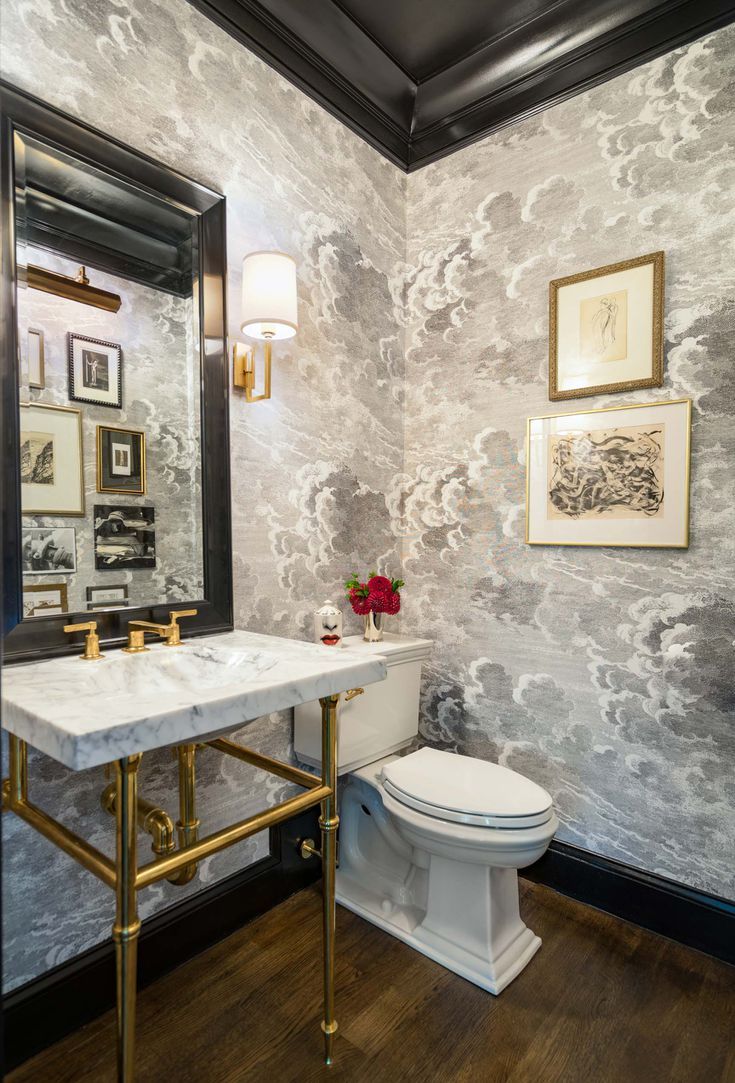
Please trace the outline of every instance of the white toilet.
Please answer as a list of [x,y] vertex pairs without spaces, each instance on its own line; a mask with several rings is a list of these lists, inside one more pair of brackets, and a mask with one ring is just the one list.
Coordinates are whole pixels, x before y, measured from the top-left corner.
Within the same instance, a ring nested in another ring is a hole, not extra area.
[[[365,643],[359,635],[344,639],[345,647],[387,657],[388,678],[339,703],[339,770],[350,775],[340,799],[340,847],[336,889],[337,901],[462,976],[496,995],[517,976],[542,944],[519,917],[517,871],[543,855],[558,826],[549,793],[524,776],[492,763],[428,747],[402,756],[395,754],[414,741],[418,731],[421,666],[432,646],[430,641],[387,635],[381,643]],[[295,710],[295,754],[302,762],[319,766],[321,749],[319,704],[304,704]]]

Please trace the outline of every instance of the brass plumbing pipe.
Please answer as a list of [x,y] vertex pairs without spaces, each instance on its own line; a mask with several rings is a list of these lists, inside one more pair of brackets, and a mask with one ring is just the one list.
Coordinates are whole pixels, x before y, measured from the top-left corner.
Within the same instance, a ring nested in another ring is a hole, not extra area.
[[[196,744],[191,743],[178,746],[175,751],[178,762],[179,806],[179,819],[176,824],[179,846],[180,851],[197,841],[200,822],[196,816],[195,765]],[[198,866],[195,862],[185,866],[167,878],[170,883],[181,886],[187,884],[196,876]]]
[[[153,838],[151,848],[154,853],[160,856],[170,853],[175,849],[174,830],[173,821],[167,812],[139,795],[137,799],[136,818],[138,826]],[[116,816],[116,798],[117,786],[115,781],[106,786],[101,795],[100,802],[103,810],[112,816]]]
[[332,794],[332,789],[320,785],[304,794],[299,795],[270,809],[247,818],[202,839],[181,850],[143,866],[138,871],[135,884],[138,890],[158,881],[169,877],[183,867],[228,847],[264,829],[279,823],[320,802]]

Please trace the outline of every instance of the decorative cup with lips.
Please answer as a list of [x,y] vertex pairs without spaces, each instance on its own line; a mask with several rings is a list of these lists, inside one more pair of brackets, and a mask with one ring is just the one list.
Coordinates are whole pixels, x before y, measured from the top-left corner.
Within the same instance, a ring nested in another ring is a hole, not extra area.
[[315,641],[331,647],[338,647],[342,645],[342,626],[343,620],[341,610],[330,601],[326,601],[324,605],[315,613]]

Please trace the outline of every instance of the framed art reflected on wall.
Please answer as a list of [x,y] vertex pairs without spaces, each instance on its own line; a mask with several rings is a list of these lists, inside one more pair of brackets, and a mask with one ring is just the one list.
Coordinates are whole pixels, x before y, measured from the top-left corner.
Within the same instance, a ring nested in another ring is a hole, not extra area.
[[35,328],[28,328],[26,339],[28,384],[30,388],[41,389],[45,388],[45,363],[44,334],[42,330]]
[[69,396],[73,400],[117,408],[122,408],[122,353],[120,344],[87,337],[69,332],[68,338]]
[[689,541],[689,505],[691,400],[685,399],[532,418],[527,423],[526,459],[527,465],[526,540],[529,544],[687,548]]
[[94,505],[95,556],[96,570],[109,570],[155,568],[156,564],[155,529],[155,512],[152,506]]
[[42,527],[32,526],[22,528],[22,570],[24,575],[33,574],[45,574],[72,573],[76,571],[76,535],[74,527]]
[[661,386],[663,382],[663,320],[664,252],[657,252],[552,281],[549,288],[549,398],[554,401]]
[[20,405],[20,458],[22,514],[83,516],[85,512],[81,411],[74,408],[35,403]]
[[99,492],[127,493],[144,496],[146,488],[145,433],[138,431],[97,426],[97,488]]
[[92,610],[100,608],[121,607],[127,607],[129,603],[128,598],[128,585],[123,583],[106,586],[95,585],[86,587],[87,609]]
[[31,584],[23,583],[23,620],[35,616],[46,616],[62,614],[68,612],[67,587],[66,582]]

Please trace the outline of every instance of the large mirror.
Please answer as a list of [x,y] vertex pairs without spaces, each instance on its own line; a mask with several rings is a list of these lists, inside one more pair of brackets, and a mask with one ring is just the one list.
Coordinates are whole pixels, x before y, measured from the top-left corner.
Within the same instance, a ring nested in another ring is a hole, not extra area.
[[6,592],[6,630],[16,625],[5,647],[8,656],[30,657],[71,649],[62,627],[71,619],[96,619],[104,640],[121,639],[127,620],[143,612],[155,618],[170,606],[197,604],[196,631],[220,630],[231,622],[224,307],[224,199],[11,89],[3,88],[5,170],[3,200],[5,223],[3,260],[4,342],[4,399],[5,445],[10,451],[4,477],[12,510],[5,530],[15,541]]

